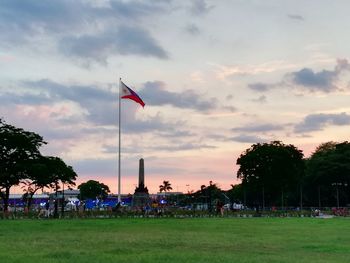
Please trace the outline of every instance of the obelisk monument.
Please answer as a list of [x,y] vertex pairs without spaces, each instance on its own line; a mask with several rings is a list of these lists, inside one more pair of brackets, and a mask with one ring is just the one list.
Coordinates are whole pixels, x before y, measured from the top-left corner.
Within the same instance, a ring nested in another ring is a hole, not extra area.
[[139,187],[142,186],[140,187],[144,187],[145,184],[143,183],[145,182],[144,179],[144,159],[141,158],[139,161]]
[[139,183],[137,188],[136,186],[135,192],[133,196],[133,206],[143,206],[149,203],[149,195],[147,187],[145,187],[145,183],[144,166],[144,159],[141,158],[139,161]]

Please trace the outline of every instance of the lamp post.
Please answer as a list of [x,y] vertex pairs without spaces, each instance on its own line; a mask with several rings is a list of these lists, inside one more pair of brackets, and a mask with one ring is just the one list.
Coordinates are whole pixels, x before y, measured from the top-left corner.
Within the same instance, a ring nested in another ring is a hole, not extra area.
[[55,191],[56,191],[55,195],[54,210],[54,218],[58,218],[58,184],[59,183],[55,182]]
[[65,203],[64,188],[64,182],[62,182],[62,196],[61,211],[61,217],[64,218],[64,209]]
[[339,208],[339,191],[338,187],[341,186],[347,186],[347,183],[332,183],[332,186],[336,186],[336,193],[337,205],[338,210]]
[[321,208],[321,190],[320,192],[321,188],[320,190],[320,184],[318,187],[318,206],[320,210]]

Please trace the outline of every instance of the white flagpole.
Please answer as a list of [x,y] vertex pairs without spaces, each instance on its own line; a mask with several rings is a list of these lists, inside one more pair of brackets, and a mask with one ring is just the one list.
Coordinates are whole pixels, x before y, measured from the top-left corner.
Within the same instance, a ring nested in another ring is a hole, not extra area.
[[121,77],[119,80],[119,117],[119,125],[118,129],[119,133],[118,139],[119,137],[118,151],[119,149],[118,160],[118,202],[121,203]]

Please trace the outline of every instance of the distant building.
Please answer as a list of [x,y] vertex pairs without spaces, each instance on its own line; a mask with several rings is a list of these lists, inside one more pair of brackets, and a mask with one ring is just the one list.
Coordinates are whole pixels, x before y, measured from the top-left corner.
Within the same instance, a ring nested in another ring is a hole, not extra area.
[[155,195],[158,197],[170,196],[179,195],[183,195],[183,192],[159,192]]

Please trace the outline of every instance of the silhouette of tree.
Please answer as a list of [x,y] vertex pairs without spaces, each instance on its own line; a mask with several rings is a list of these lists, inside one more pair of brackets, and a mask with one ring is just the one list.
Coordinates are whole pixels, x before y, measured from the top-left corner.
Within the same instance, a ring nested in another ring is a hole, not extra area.
[[162,192],[167,193],[165,192],[169,191],[173,189],[171,186],[171,185],[169,181],[165,181],[164,179],[162,186],[161,184],[159,187],[160,192]]
[[264,206],[266,197],[273,202],[277,202],[280,200],[283,207],[283,201],[287,192],[296,192],[300,181],[304,174],[304,168],[303,153],[294,146],[292,145],[286,145],[279,141],[272,141],[274,142],[259,144],[261,143],[254,144],[243,153],[239,157],[236,162],[240,167],[237,173],[237,177],[242,180],[243,185],[245,185],[249,188],[251,192],[261,193],[255,198],[257,203],[260,199],[260,203]]
[[342,202],[344,206],[348,200],[348,195],[350,183],[350,143],[346,141],[341,143],[330,142],[324,143],[318,146],[313,154],[307,159],[306,166],[306,171],[305,186],[307,190],[306,194],[307,200],[315,204],[317,199],[320,205],[325,205],[330,206],[335,205],[336,195],[336,188],[340,197],[340,202]]
[[97,181],[91,180],[88,181],[79,185],[78,188],[80,191],[80,199],[86,200],[87,199],[94,199],[98,197],[100,197],[103,199],[105,199],[110,191],[109,187],[106,185]]
[[8,210],[9,195],[11,187],[18,185],[26,176],[25,170],[27,161],[39,158],[41,156],[39,149],[42,145],[46,143],[41,136],[35,133],[27,131],[5,123],[1,118],[0,121],[0,192],[4,205],[4,211]]
[[27,199],[27,205],[29,209],[33,198],[33,196],[37,191],[46,187],[53,188],[57,191],[60,184],[65,184],[68,188],[75,185],[75,181],[77,176],[72,167],[65,164],[64,161],[57,157],[42,156],[37,159],[27,162],[27,167],[25,168],[26,178],[23,182],[23,189],[24,187]]

